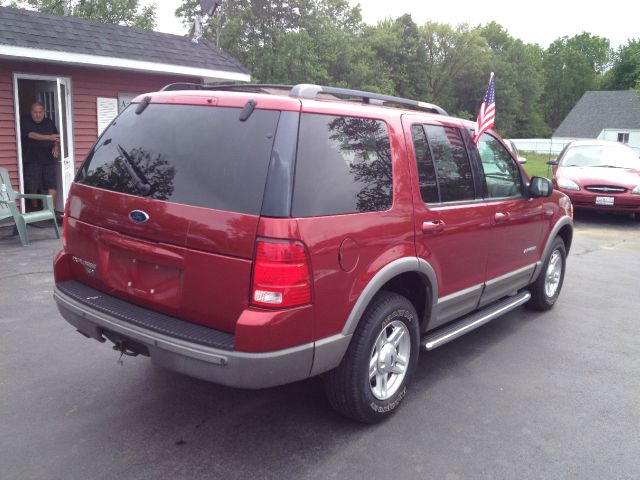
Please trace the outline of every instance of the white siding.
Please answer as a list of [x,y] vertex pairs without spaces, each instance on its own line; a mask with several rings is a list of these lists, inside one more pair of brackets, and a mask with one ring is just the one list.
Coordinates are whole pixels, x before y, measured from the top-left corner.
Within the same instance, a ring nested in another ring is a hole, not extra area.
[[629,145],[640,155],[640,130],[639,130],[630,131]]
[[617,141],[619,133],[629,133],[629,140],[628,144],[637,152],[640,154],[640,129],[635,130],[625,129],[604,129],[597,138],[603,140]]

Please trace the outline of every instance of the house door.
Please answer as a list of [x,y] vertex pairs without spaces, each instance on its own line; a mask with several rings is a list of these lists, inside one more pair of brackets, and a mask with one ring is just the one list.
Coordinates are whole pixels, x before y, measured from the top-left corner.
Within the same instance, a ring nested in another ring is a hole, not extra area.
[[[71,102],[70,94],[71,86],[70,79],[65,77],[54,77],[24,74],[15,74],[14,79],[14,86],[16,94],[16,112],[20,115],[29,115],[31,105],[35,100],[43,104],[45,116],[54,122],[60,134],[60,154],[57,172],[57,198],[55,207],[56,211],[63,212],[70,185],[73,181],[74,171],[74,163],[72,129]],[[22,152],[20,135],[18,135],[18,149],[20,161],[20,171],[22,171]]]
[[58,211],[63,211],[69,189],[73,180],[74,170],[73,160],[69,143],[68,126],[70,122],[69,114],[70,110],[69,95],[69,80],[64,78],[58,77],[55,82],[47,82],[38,93],[39,101],[44,104],[45,115],[52,119],[56,125],[60,134],[60,154],[58,170],[58,196],[55,208]]

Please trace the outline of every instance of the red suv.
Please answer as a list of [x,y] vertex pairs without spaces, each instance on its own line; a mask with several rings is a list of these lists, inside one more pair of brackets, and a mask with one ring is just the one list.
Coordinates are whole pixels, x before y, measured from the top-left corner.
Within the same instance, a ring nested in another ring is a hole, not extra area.
[[257,388],[279,385],[322,374],[330,403],[341,413],[361,421],[373,423],[391,414],[405,396],[421,349],[431,350],[525,303],[539,311],[552,308],[560,292],[573,231],[571,202],[545,178],[528,178],[495,132],[484,133],[477,147],[471,140],[472,123],[449,116],[435,105],[365,92],[311,85],[289,87],[257,85],[206,87],[181,84],[136,99],[101,135],[76,176],[65,211],[63,249],[55,259],[55,299],[64,318],[85,336],[113,342],[121,354],[150,356],[155,364],[199,378],[234,387]]

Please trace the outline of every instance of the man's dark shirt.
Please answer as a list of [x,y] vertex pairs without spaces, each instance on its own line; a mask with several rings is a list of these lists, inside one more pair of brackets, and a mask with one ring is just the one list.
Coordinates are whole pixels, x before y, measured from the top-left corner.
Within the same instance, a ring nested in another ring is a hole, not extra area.
[[30,116],[24,116],[21,120],[21,128],[23,157],[23,161],[27,163],[33,163],[46,164],[56,162],[51,152],[54,145],[53,141],[40,141],[31,139],[27,136],[31,132],[35,132],[42,135],[58,134],[58,131],[54,123],[49,119],[45,117],[40,123],[36,123]]

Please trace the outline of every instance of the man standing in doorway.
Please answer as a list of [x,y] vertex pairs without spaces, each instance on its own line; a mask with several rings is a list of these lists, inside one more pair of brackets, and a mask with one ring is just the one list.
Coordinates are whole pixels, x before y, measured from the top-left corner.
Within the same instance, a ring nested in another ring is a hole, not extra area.
[[21,123],[21,129],[23,160],[23,168],[25,188],[25,193],[39,193],[44,192],[53,197],[53,204],[56,205],[57,183],[57,164],[56,160],[59,156],[59,143],[60,136],[55,125],[50,119],[45,117],[43,104],[36,102],[31,105],[30,116],[23,117]]

